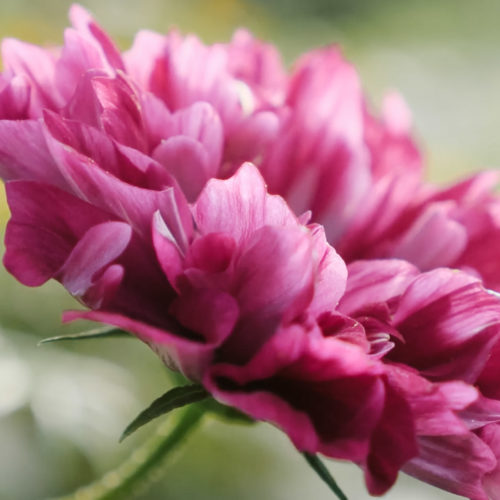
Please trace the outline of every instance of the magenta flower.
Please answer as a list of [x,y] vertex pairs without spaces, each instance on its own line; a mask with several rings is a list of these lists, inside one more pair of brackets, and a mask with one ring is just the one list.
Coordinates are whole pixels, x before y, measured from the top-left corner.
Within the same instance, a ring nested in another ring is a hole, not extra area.
[[[493,190],[497,175],[487,171],[444,190],[422,181],[422,159],[411,134],[410,114],[397,94],[387,96],[380,119],[370,113],[355,70],[333,46],[304,55],[287,74],[275,49],[239,30],[228,44],[203,45],[196,37],[139,32],[131,49],[122,54],[83,8],[73,6],[63,48],[45,49],[9,39],[1,44],[5,70],[0,76],[0,175],[5,181],[12,217],[7,227],[5,267],[24,284],[35,287],[54,277],[90,310],[66,312],[65,319],[87,318],[126,329],[151,346],[166,364],[199,384],[221,402],[282,428],[299,450],[352,461],[362,467],[370,493],[384,494],[402,469],[423,480],[475,500],[498,497],[500,473],[499,300],[482,286],[500,288],[500,203]],[[462,268],[466,273],[440,267]]]
[[[499,261],[495,257],[500,244],[499,201],[494,193],[495,175],[483,174],[447,189],[436,188],[422,181],[422,160],[411,134],[411,118],[402,100],[395,93],[387,96],[380,121],[369,112],[355,69],[344,60],[335,46],[314,51],[301,58],[288,76],[274,47],[255,40],[248,32],[238,31],[229,43],[205,46],[194,36],[183,37],[174,31],[166,36],[142,30],[130,50],[121,55],[107,35],[82,8],[74,5],[69,13],[74,27],[65,31],[65,45],[59,49],[44,49],[14,40],[5,40],[1,48],[5,69],[0,82],[0,175],[5,179],[31,178],[68,188],[47,152],[54,140],[81,153],[125,182],[157,190],[173,185],[179,186],[189,201],[195,200],[210,177],[229,177],[243,161],[253,161],[261,169],[271,192],[283,195],[297,215],[311,209],[312,221],[324,225],[328,241],[335,246],[346,261],[368,258],[405,258],[424,270],[445,266],[458,267],[482,277],[490,288],[500,287]],[[21,158],[17,153],[21,143],[25,154]]]
[[446,269],[439,269],[421,274],[406,261],[359,261],[350,265],[347,290],[339,306],[339,310],[357,319],[364,327],[376,350],[372,353],[385,364],[389,383],[393,390],[406,399],[412,410],[419,452],[402,469],[408,473],[446,490],[476,500],[496,499],[498,461],[500,457],[496,440],[500,403],[497,381],[500,331],[498,298],[487,292],[478,280],[466,274]]
[[[363,330],[347,317],[332,312],[345,291],[346,266],[327,243],[321,226],[303,226],[280,197],[268,195],[258,169],[247,163],[229,180],[211,180],[191,207],[174,197],[175,187],[158,192],[131,186],[111,176],[99,176],[91,186],[99,185],[108,194],[106,202],[91,204],[58,188],[35,181],[10,181],[6,187],[13,216],[7,227],[5,265],[20,281],[34,286],[53,276],[92,310],[66,313],[66,319],[85,318],[105,322],[131,331],[153,348],[172,369],[180,370],[193,381],[201,381],[213,395],[257,418],[271,421],[284,430],[300,450],[351,460],[364,467],[372,491],[384,491],[393,483],[401,466],[417,453],[409,406],[388,385],[384,366],[361,346],[351,343],[351,335],[364,336]],[[78,169],[81,193],[89,193],[88,178]],[[372,455],[383,457],[382,447],[394,441],[392,454],[373,462]],[[238,394],[238,383],[247,389],[261,387],[261,393]],[[152,222],[152,240],[142,228]]]

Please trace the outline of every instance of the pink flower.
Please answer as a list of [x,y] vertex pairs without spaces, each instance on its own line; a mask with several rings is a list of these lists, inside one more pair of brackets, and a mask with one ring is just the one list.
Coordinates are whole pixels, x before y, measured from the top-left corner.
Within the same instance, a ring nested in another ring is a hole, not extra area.
[[46,181],[72,192],[51,156],[54,141],[79,153],[125,182],[156,190],[176,184],[193,203],[210,177],[227,178],[245,161],[252,161],[260,168],[272,193],[282,194],[298,216],[310,209],[313,221],[324,225],[327,237],[347,262],[363,258],[405,258],[424,270],[445,266],[457,267],[482,277],[490,288],[500,287],[499,260],[495,258],[500,242],[499,200],[492,192],[496,181],[493,174],[483,174],[446,189],[437,188],[422,181],[422,158],[411,135],[411,116],[401,98],[391,92],[384,103],[380,120],[369,111],[355,69],[343,59],[336,46],[317,50],[303,56],[288,75],[275,48],[254,39],[248,32],[239,30],[229,43],[206,46],[193,36],[183,37],[175,31],[165,36],[147,31],[138,32],[131,49],[121,54],[107,35],[81,7],[73,6],[69,12],[73,27],[66,30],[63,48],[45,49],[14,40],[3,40],[2,57],[6,68],[0,79],[0,176],[5,179],[28,179]]
[[[256,418],[268,420],[283,429],[299,449],[354,461],[364,468],[372,492],[386,491],[405,462],[417,453],[409,405],[388,385],[384,365],[366,352],[363,329],[349,318],[333,312],[345,289],[346,267],[326,241],[320,225],[303,226],[280,197],[268,195],[258,169],[247,163],[229,180],[211,180],[191,207],[176,198],[172,187],[159,192],[131,186],[111,176],[98,175],[92,185],[79,169],[74,186],[82,189],[79,197],[47,184],[34,181],[11,181],[6,186],[13,217],[7,227],[5,266],[25,284],[37,285],[53,276],[92,310],[65,313],[66,320],[85,318],[105,322],[131,331],[153,348],[169,366],[204,384],[221,401],[232,404]],[[391,454],[383,452],[391,442]],[[353,336],[360,340],[359,345],[352,342]]]
[[[139,32],[131,49],[122,54],[86,11],[75,5],[70,12],[72,23],[62,48],[45,49],[13,40],[2,42],[3,73],[0,77],[0,175],[6,182],[12,217],[7,227],[5,265],[24,285],[36,286],[53,277],[91,310],[67,312],[66,319],[85,318],[105,322],[130,331],[153,348],[170,367],[203,384],[217,399],[285,430],[298,449],[356,462],[364,471],[369,492],[381,495],[391,486],[402,469],[428,482],[476,500],[498,495],[500,396],[497,385],[499,373],[499,301],[484,289],[478,276],[490,287],[499,288],[500,204],[492,189],[497,175],[487,171],[444,190],[422,181],[422,160],[411,134],[411,118],[402,100],[393,93],[385,100],[381,120],[370,114],[357,74],[334,46],[305,54],[287,75],[276,49],[239,30],[228,44],[203,45],[196,37]],[[328,242],[347,260],[381,258],[350,263],[348,279],[344,262]],[[456,272],[439,266],[459,267],[468,273]]]
[[497,387],[499,340],[500,342],[499,299],[484,289],[478,280],[464,273],[442,268],[421,274],[406,261],[359,261],[350,265],[347,291],[338,307],[340,311],[358,320],[364,327],[372,346],[372,354],[385,363],[389,386],[410,405],[417,437],[418,453],[402,469],[420,479],[457,494],[476,500],[496,499],[498,461],[500,457],[495,439],[500,413],[500,394]]
[[[159,204],[153,218],[152,246],[173,294],[172,300],[163,300],[161,307],[165,320],[164,331],[158,331],[149,324],[127,314],[127,308],[85,313],[86,317],[114,324],[132,331],[169,357],[177,368],[193,379],[200,379],[217,348],[219,355],[238,362],[249,360],[283,322],[287,323],[301,317],[306,310],[316,315],[335,306],[344,291],[346,275],[344,263],[326,242],[321,228],[312,226],[307,230],[296,218],[281,198],[267,194],[261,177],[252,165],[248,164],[241,167],[235,176],[225,181],[211,180],[191,208],[186,206],[192,217],[176,217],[177,206]],[[6,259],[8,265],[11,254],[17,255],[11,244]]]

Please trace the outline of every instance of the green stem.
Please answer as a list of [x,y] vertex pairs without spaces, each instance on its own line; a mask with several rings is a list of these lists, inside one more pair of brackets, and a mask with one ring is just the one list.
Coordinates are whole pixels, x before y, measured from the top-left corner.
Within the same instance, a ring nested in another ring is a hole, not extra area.
[[347,496],[345,495],[321,460],[316,455],[305,452],[302,454],[308,463],[315,471],[318,475],[328,486],[333,493],[337,496],[339,500],[348,500]]
[[118,500],[133,497],[155,479],[155,474],[163,463],[165,458],[181,444],[189,433],[194,430],[204,414],[202,406],[192,403],[183,413],[172,429],[169,422],[160,426],[155,436],[132,454],[130,458],[114,470],[107,473],[101,478],[95,482],[78,490],[72,494],[62,497],[56,500]]

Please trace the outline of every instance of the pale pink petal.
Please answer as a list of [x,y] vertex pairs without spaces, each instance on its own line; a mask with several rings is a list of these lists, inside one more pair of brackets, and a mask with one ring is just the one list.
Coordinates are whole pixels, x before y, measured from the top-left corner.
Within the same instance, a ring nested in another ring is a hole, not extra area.
[[419,273],[415,267],[407,262],[399,260],[376,260],[370,261],[359,261],[349,264],[348,269],[347,289],[339,304],[339,310],[344,313],[349,314],[353,314],[371,304],[387,301],[402,294],[413,280]]
[[454,208],[454,204],[434,204],[424,211],[406,231],[403,236],[391,251],[392,257],[408,260],[424,271],[426,270],[453,264],[462,253],[467,245],[467,234],[465,228],[450,217],[450,211]]
[[86,232],[73,249],[64,264],[57,273],[57,277],[68,291],[74,296],[83,297],[94,282],[96,275],[120,256],[128,245],[131,237],[131,228],[127,224],[119,222],[106,222],[92,227]]
[[294,226],[298,224],[297,220],[281,197],[268,195],[264,181],[257,168],[250,164],[244,164],[230,179],[209,181],[193,207],[193,213],[198,227],[203,233],[218,232],[228,232],[238,242],[247,238],[255,230],[265,225],[289,225]]

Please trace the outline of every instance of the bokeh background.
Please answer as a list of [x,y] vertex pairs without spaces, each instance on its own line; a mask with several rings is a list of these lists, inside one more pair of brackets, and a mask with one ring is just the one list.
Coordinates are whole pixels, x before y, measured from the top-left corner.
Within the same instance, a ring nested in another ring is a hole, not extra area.
[[[289,64],[306,49],[333,42],[341,45],[347,57],[357,65],[370,100],[376,105],[387,90],[399,89],[413,110],[416,133],[426,157],[430,178],[442,183],[476,169],[500,165],[500,97],[499,2],[483,0],[390,1],[308,0],[108,0],[104,1],[81,1],[123,48],[128,47],[135,32],[145,27],[164,33],[173,25],[185,32],[195,32],[207,42],[228,39],[236,27],[246,26],[261,37],[277,44]],[[38,289],[25,289],[2,269],[0,273],[0,500],[36,500],[58,496],[88,482],[120,463],[156,428],[152,423],[120,446],[117,441],[121,430],[143,407],[169,387],[169,376],[155,355],[139,342],[131,339],[70,342],[36,347],[41,338],[83,329],[84,325],[60,325],[61,311],[76,306],[57,284],[51,283]],[[242,500],[251,499],[276,500],[329,499],[334,498],[281,433],[265,423],[250,427],[232,426],[209,418],[183,449],[167,465],[159,482],[136,498],[144,500]],[[42,44],[61,44],[69,0],[0,0],[0,36],[20,38]],[[404,476],[385,498],[393,500],[446,499],[457,498]],[[329,461],[329,467],[351,500],[368,499],[360,472],[353,466]],[[3,191],[0,195],[0,233],[4,230],[8,217]]]

